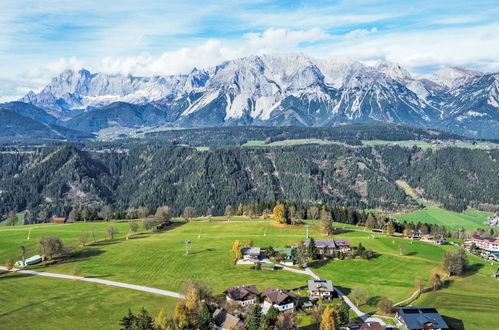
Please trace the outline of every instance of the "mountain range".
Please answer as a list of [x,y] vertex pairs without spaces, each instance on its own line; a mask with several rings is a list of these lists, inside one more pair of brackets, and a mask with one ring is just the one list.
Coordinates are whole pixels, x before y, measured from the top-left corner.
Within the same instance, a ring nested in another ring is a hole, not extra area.
[[388,61],[380,61],[371,66],[345,58],[316,59],[300,53],[296,54],[251,56],[229,61],[208,69],[194,69],[188,74],[148,77],[90,72],[84,69],[78,71],[66,70],[56,77],[39,93],[30,92],[16,103],[17,109],[23,115],[47,124],[53,124],[86,132],[96,132],[110,128],[174,127],[209,127],[242,125],[323,127],[365,122],[386,122],[445,130],[465,136],[481,138],[499,138],[499,73],[486,73],[459,67],[446,67],[435,73],[424,77],[415,77],[399,65]]

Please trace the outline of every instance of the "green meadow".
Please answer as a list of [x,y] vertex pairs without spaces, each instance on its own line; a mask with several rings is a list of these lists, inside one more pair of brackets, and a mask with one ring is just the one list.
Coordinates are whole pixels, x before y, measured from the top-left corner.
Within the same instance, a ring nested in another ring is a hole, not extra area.
[[[169,230],[161,233],[139,233],[126,240],[127,222],[115,222],[120,234],[118,238],[112,241],[103,240],[107,223],[84,223],[60,225],[54,224],[0,228],[0,260],[17,257],[20,244],[26,244],[31,254],[35,253],[38,240],[43,236],[59,236],[67,247],[73,247],[68,259],[50,266],[33,266],[36,270],[70,274],[76,264],[84,275],[181,292],[183,283],[188,280],[199,280],[209,284],[216,294],[221,294],[227,287],[245,284],[256,284],[261,291],[268,287],[292,289],[306,284],[307,276],[283,271],[272,271],[254,270],[247,266],[236,266],[231,263],[230,252],[234,240],[252,240],[255,246],[265,247],[270,245],[276,247],[294,244],[306,238],[305,226],[281,226],[271,222],[254,221],[206,222],[195,221],[185,224],[177,224]],[[39,318],[38,328],[62,328],[72,319],[83,320],[92,313],[93,323],[74,327],[79,329],[102,328],[116,328],[117,320],[126,313],[129,306],[137,310],[142,305],[155,314],[163,305],[171,309],[175,301],[150,294],[118,288],[111,288],[89,283],[18,275],[0,275],[0,290],[7,293],[0,298],[6,301],[15,300],[16,304],[9,307],[8,311],[0,313],[0,324],[12,324],[18,320],[27,323],[23,315],[29,311],[31,320]],[[353,227],[336,236],[350,239],[353,246],[360,243],[376,252],[377,256],[370,260],[342,260],[314,266],[313,271],[323,278],[330,279],[348,295],[354,287],[362,287],[371,298],[368,304],[359,307],[366,312],[373,312],[380,297],[388,297],[396,302],[409,298],[415,289],[414,282],[417,276],[426,282],[432,270],[440,270],[442,257],[445,251],[456,248],[450,245],[442,246],[387,237],[378,234],[374,236]],[[489,277],[497,268],[474,257],[470,257],[471,265],[469,273],[464,278],[451,278],[447,288],[437,292],[425,294],[413,304],[429,304],[438,308],[454,323],[470,329],[475,325],[485,327],[490,324],[490,315],[494,313],[499,302],[499,282]],[[474,311],[469,313],[461,312],[445,299],[446,295],[458,296],[460,304],[473,307]],[[59,318],[44,314],[45,309],[32,307],[45,300],[50,301],[53,311],[63,315]],[[93,306],[112,305],[114,300],[119,300],[118,305],[110,307],[110,318],[98,312],[93,313]],[[81,232],[88,232],[89,246],[77,247]],[[311,225],[310,234],[320,240],[318,225]],[[98,242],[90,244],[94,225],[98,236]],[[185,255],[185,239],[190,240],[189,255]],[[30,241],[26,239],[30,228],[32,228]]]
[[473,230],[479,228],[489,228],[484,223],[491,214],[486,212],[481,212],[473,209],[469,209],[462,213],[453,212],[431,205],[427,205],[424,209],[413,212],[393,215],[396,219],[402,222],[424,222],[444,226],[449,229],[462,227],[468,230]]
[[0,303],[2,307],[0,314],[0,329],[35,329],[39,330],[66,329],[118,329],[120,319],[127,313],[129,308],[136,313],[142,307],[146,308],[151,314],[156,315],[162,307],[172,311],[177,300],[168,297],[153,295],[148,295],[138,291],[106,286],[98,284],[78,281],[64,280],[20,274],[2,274],[0,278]]

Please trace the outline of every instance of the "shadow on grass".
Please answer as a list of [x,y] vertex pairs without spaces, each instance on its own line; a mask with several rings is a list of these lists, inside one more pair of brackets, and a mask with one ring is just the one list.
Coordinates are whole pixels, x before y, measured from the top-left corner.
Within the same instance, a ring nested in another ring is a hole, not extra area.
[[470,265],[466,268],[466,269],[462,277],[466,277],[471,276],[475,274],[481,269],[484,267],[484,264],[478,263]]
[[406,256],[412,256],[417,255],[417,252],[415,251],[410,252],[403,254]]
[[91,244],[91,246],[106,246],[116,244],[121,242],[125,240],[123,239],[115,239],[113,240],[106,240],[98,241],[94,243]]
[[310,268],[316,269],[326,265],[327,264],[332,260],[326,259],[322,259],[324,260],[315,260],[306,264]]
[[457,330],[464,330],[465,328],[463,323],[462,320],[454,318],[448,316],[442,315],[443,318],[445,322],[446,322],[450,329]]
[[[349,295],[351,293],[352,289],[350,288],[338,286],[336,285],[335,287],[337,288],[346,295]],[[337,295],[336,292],[335,295]]]
[[215,251],[216,250],[212,248],[208,248],[203,250],[197,251],[189,251],[189,255],[194,255],[202,253]]
[[[0,281],[4,280],[15,279],[30,277],[35,276],[37,275],[22,273],[18,273],[14,272],[2,271],[4,272],[0,273]],[[8,274],[9,273],[11,274]]]
[[104,253],[105,251],[101,249],[95,248],[91,248],[87,247],[87,248],[80,249],[73,252],[68,255],[67,258],[68,259],[72,261],[77,261],[86,259],[100,255]]
[[8,310],[8,311],[4,313],[0,313],[0,317],[6,316],[9,315],[14,315],[19,312],[21,313],[25,313],[26,311],[31,309],[31,307],[36,308],[40,306],[43,306],[45,302],[48,302],[53,300],[54,299],[59,299],[64,298],[59,296],[60,297],[54,297],[40,301],[35,301],[28,304],[23,305],[16,309]]

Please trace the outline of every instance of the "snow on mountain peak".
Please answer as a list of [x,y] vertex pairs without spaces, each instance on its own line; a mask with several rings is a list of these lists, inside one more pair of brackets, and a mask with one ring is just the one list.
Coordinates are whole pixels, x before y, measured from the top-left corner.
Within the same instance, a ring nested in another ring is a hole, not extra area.
[[399,64],[392,62],[384,60],[380,60],[373,66],[376,70],[385,74],[394,80],[405,81],[412,79],[411,75],[410,74],[406,69],[402,68]]
[[426,78],[436,83],[447,87],[453,89],[462,85],[469,81],[475,77],[484,75],[484,73],[479,71],[456,66],[451,67],[444,67],[435,73]]

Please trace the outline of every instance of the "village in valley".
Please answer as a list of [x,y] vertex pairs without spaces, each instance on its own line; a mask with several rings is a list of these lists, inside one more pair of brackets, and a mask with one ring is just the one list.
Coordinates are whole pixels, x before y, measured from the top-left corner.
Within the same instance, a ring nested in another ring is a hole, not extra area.
[[[308,328],[314,324],[322,329],[378,330],[383,329],[452,329],[437,307],[430,304],[412,304],[420,298],[445,288],[448,277],[464,273],[468,263],[468,255],[474,255],[493,264],[498,261],[499,239],[486,236],[487,231],[483,230],[457,242],[444,228],[425,224],[397,223],[392,219],[380,220],[372,213],[352,213],[360,219],[355,225],[333,222],[331,215],[337,210],[324,208],[308,219],[292,219],[284,216],[290,206],[277,203],[272,212],[249,216],[243,210],[239,216],[234,216],[230,208],[224,217],[197,217],[185,211],[183,218],[172,219],[167,207],[158,208],[155,214],[141,221],[146,233],[138,232],[139,222],[133,220],[101,223],[105,226],[105,242],[117,242],[118,227],[129,226],[123,242],[133,242],[151,230],[148,235],[166,235],[184,227],[199,231],[196,237],[190,230],[183,240],[185,262],[191,264],[200,252],[210,253],[216,249],[210,238],[219,226],[243,231],[246,238],[233,240],[230,252],[230,272],[234,275],[233,286],[217,284],[217,294],[208,289],[209,283],[186,281],[184,294],[172,292],[164,294],[184,299],[185,303],[177,302],[171,323],[178,322],[177,315],[182,309],[187,315],[209,312],[210,327],[217,329],[255,329],[253,322],[259,323],[258,328],[277,329]],[[350,261],[349,271],[357,271],[382,258],[388,252],[410,261],[412,256],[428,248],[436,251],[453,245],[461,247],[458,251],[445,253],[443,267],[447,275],[432,269],[428,283],[416,276],[416,290],[403,300],[395,301],[387,296],[370,298],[362,287],[345,288],[344,280],[337,278],[337,272],[323,272],[323,267],[334,269]],[[64,256],[63,249],[50,255],[49,248],[63,243],[55,237],[40,237],[40,254],[31,256],[23,249],[22,259],[15,262],[18,271],[41,275],[30,270],[53,264],[56,268],[60,262],[57,254]],[[87,224],[71,217],[52,217],[53,226],[72,228]],[[269,278],[279,278],[285,274],[300,276],[304,280],[272,281],[278,285],[266,286]],[[94,281],[91,275],[87,278],[76,265],[73,278],[82,281]],[[198,240],[209,239],[203,250],[199,251]],[[38,229],[34,227],[28,230],[28,240],[37,233]],[[79,241],[85,248],[88,237],[82,233]],[[92,235],[97,247],[95,225],[92,225]],[[123,286],[129,284],[109,281],[109,285]],[[374,304],[374,310],[363,311],[368,304]],[[297,240],[281,239],[286,236],[301,238]],[[499,277],[499,268],[491,277]],[[157,290],[152,287],[138,290]],[[54,274],[66,278],[70,275]],[[337,209],[346,214],[348,210]]]

